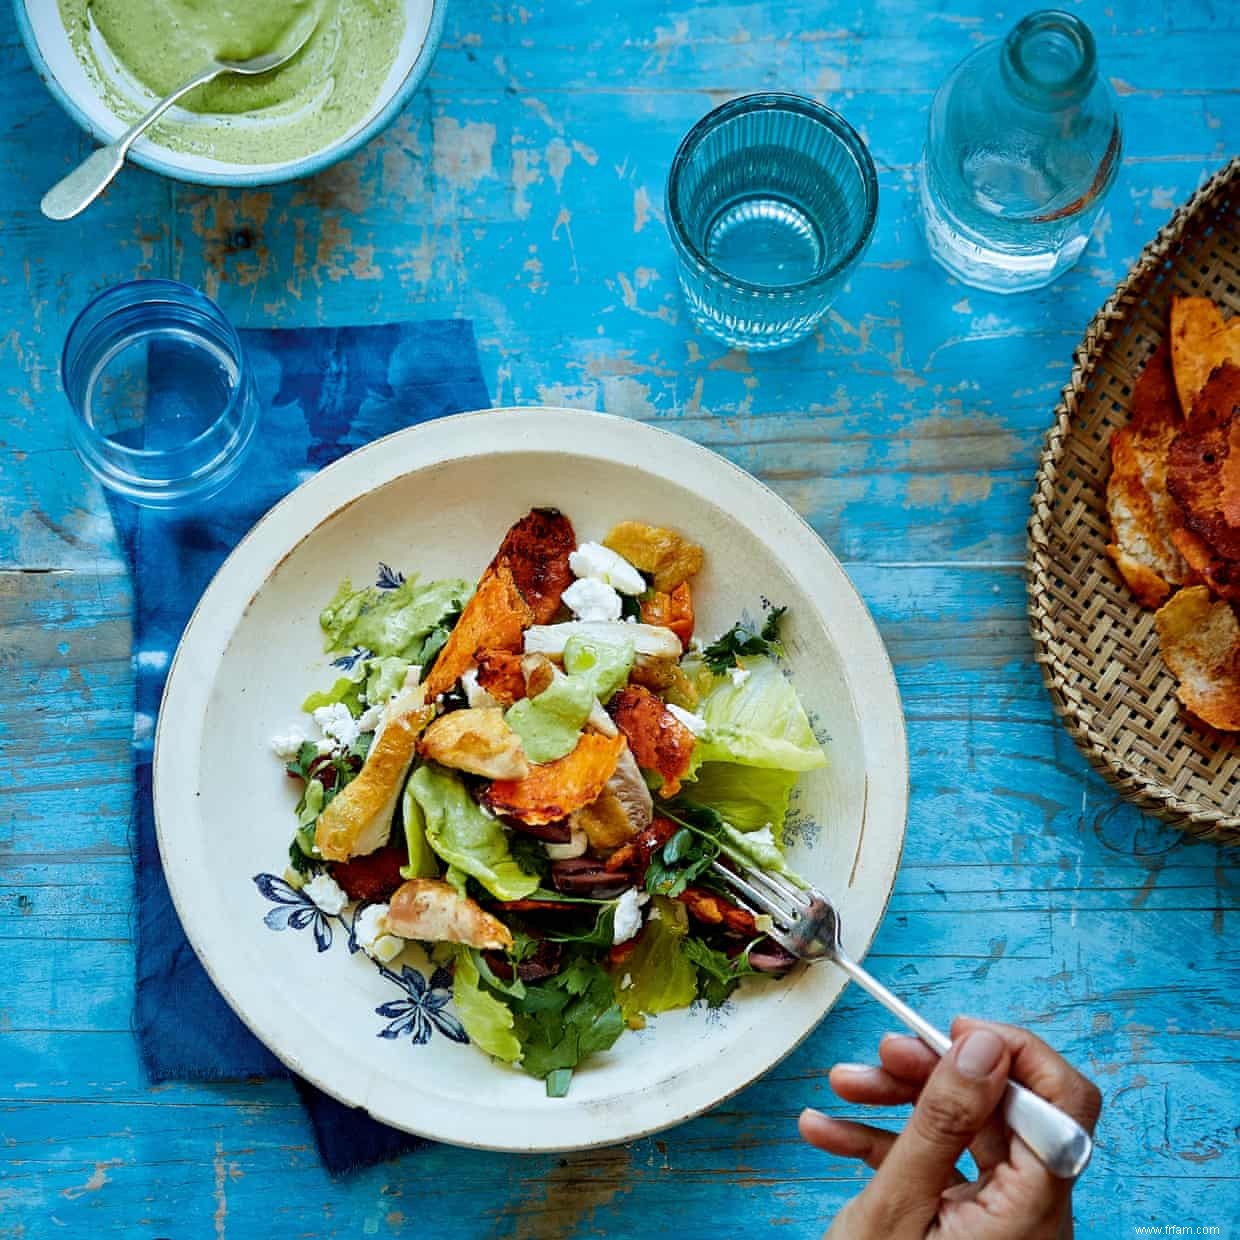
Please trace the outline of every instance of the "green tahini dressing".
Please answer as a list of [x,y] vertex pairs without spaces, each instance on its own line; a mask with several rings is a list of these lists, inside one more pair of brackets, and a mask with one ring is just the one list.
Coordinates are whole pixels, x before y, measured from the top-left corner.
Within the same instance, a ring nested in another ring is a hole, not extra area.
[[280,69],[260,77],[224,76],[192,93],[150,132],[155,140],[174,149],[231,162],[266,163],[304,158],[344,135],[370,112],[393,63],[404,32],[405,6],[402,0],[58,0],[62,18],[77,56],[116,114],[134,120],[158,97],[169,93],[215,56],[243,60],[275,49],[304,22],[315,21],[314,33],[296,58]]

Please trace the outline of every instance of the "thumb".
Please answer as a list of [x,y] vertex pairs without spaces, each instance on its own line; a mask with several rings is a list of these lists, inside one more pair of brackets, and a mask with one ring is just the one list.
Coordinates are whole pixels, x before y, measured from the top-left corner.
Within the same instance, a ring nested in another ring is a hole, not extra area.
[[956,1162],[1001,1102],[1007,1081],[1011,1055],[1004,1039],[988,1028],[976,1027],[954,1045],[934,1069],[920,1095],[908,1124],[893,1145],[867,1190],[876,1204],[881,1202],[890,1222],[912,1222],[917,1236],[938,1210],[940,1194],[957,1179]]

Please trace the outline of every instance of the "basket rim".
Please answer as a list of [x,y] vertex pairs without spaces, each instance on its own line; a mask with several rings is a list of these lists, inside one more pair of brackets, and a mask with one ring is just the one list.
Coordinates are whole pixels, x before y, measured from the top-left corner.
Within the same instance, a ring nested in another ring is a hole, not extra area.
[[1081,702],[1069,667],[1058,651],[1060,638],[1046,602],[1052,558],[1050,548],[1051,513],[1060,464],[1084,390],[1113,335],[1113,327],[1128,311],[1150,277],[1161,267],[1198,215],[1222,197],[1240,177],[1240,155],[1224,164],[1182,204],[1144,249],[1126,276],[1092,319],[1073,355],[1074,367],[1058,404],[1040,456],[1031,502],[1032,510],[1027,533],[1027,611],[1038,664],[1053,705],[1069,733],[1092,766],[1125,797],[1194,835],[1217,839],[1240,834],[1240,814],[1230,814],[1181,797],[1116,754],[1091,723],[1092,712]]

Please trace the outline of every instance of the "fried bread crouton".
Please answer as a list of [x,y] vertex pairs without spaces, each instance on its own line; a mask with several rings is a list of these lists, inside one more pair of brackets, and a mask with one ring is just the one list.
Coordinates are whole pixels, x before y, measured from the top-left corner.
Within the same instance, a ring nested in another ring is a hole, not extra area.
[[1167,456],[1170,445],[1183,426],[1176,404],[1168,347],[1164,344],[1149,358],[1133,390],[1131,422],[1113,433],[1111,443],[1112,468],[1107,488],[1107,504],[1113,539],[1107,550],[1136,596],[1145,606],[1156,607],[1168,596],[1172,585],[1193,581],[1193,574],[1175,544],[1171,533],[1183,521],[1167,487]]
[[1196,408],[1197,399],[1213,371],[1227,361],[1240,366],[1240,315],[1225,321],[1219,308],[1209,297],[1173,297],[1170,312],[1171,353],[1176,388],[1182,413],[1190,426],[1196,426],[1200,416]]
[[1196,586],[1181,590],[1157,612],[1155,618],[1163,659],[1177,678],[1177,696],[1185,706],[1206,723],[1221,730],[1240,731],[1240,624],[1229,602],[1212,600],[1206,586]]
[[[1180,506],[1185,526],[1210,544],[1213,550],[1227,559],[1240,559],[1240,526],[1229,523],[1226,512],[1237,503],[1235,494],[1237,469],[1240,464],[1240,419],[1229,413],[1226,419],[1182,432],[1172,443],[1168,457],[1168,489]],[[1224,491],[1229,488],[1232,492],[1230,499]]]

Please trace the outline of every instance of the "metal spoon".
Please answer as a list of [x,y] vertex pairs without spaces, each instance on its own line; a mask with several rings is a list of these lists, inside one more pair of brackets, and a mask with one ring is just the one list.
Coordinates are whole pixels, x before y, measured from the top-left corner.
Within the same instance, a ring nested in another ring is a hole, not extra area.
[[55,220],[69,219],[80,213],[102,193],[122,167],[129,150],[138,137],[176,102],[191,91],[225,74],[255,76],[270,72],[292,59],[303,47],[315,29],[315,21],[311,19],[299,23],[281,49],[241,61],[216,58],[157,104],[132,126],[109,144],[96,150],[75,169],[49,190],[42,199],[41,208],[44,215]]

